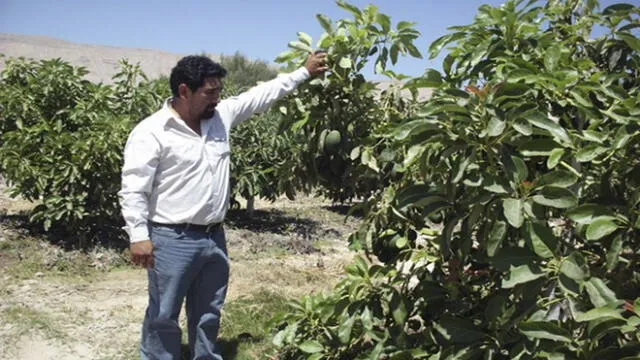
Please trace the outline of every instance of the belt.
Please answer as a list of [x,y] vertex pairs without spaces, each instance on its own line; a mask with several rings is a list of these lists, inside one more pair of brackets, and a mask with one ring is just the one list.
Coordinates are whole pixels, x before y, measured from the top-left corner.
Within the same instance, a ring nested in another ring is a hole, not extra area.
[[176,224],[161,223],[150,221],[150,225],[159,226],[182,230],[187,231],[194,231],[206,233],[212,233],[216,232],[221,229],[223,224],[222,222],[205,225],[186,223],[174,223]]

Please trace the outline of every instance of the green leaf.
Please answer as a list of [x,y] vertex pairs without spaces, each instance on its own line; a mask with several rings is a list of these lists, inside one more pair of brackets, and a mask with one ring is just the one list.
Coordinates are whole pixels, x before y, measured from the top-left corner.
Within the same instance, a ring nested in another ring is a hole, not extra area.
[[391,46],[390,51],[390,57],[393,65],[395,65],[397,63],[399,52],[399,48],[397,44],[395,43]]
[[405,86],[405,88],[435,88],[441,86],[443,82],[441,74],[437,70],[431,69],[427,69],[422,77],[419,77],[409,80]]
[[575,90],[571,90],[570,93],[574,99],[577,104],[586,108],[591,108],[593,107],[593,103],[588,100]]
[[412,43],[408,41],[404,43],[404,44],[408,51],[411,56],[415,58],[422,59],[422,55],[416,46]]
[[505,179],[500,177],[495,177],[491,178],[486,178],[483,184],[483,188],[488,191],[493,193],[500,194],[506,194],[511,192],[509,185]]
[[402,325],[406,322],[408,314],[406,301],[402,294],[401,294],[394,288],[391,298],[390,302],[390,306],[392,313],[393,318],[398,325]]
[[506,234],[507,227],[505,221],[496,221],[493,225],[489,234],[487,244],[487,253],[489,257],[493,257],[497,251],[500,247],[503,240]]
[[468,155],[468,157],[467,154],[461,156],[464,157],[458,161],[457,170],[455,170],[455,174],[456,174],[452,180],[452,183],[456,184],[462,179],[467,168],[471,162],[473,162],[474,158],[475,158],[473,154]]
[[607,263],[607,270],[612,271],[616,268],[619,262],[622,251],[624,239],[622,234],[617,234],[619,235],[615,236],[608,250],[606,255]]
[[319,342],[315,340],[308,340],[298,346],[299,349],[306,353],[312,354],[314,353],[318,353],[324,351],[324,349],[323,345]]
[[[606,334],[614,332],[618,332],[626,323],[624,320],[612,318],[607,318],[605,319],[597,320],[593,320],[589,322],[588,327],[588,335],[590,341],[597,341],[602,338]],[[593,355],[598,357],[595,358],[600,358],[605,359],[614,358],[618,359],[617,354],[606,354],[602,357],[597,352]]]
[[534,195],[532,198],[533,201],[541,205],[562,209],[574,207],[577,203],[577,200],[575,196],[570,190],[563,188],[551,186],[545,186],[539,193],[538,195]]
[[588,162],[592,161],[608,151],[609,149],[601,146],[597,144],[591,144],[579,150],[576,154],[576,160],[580,162]]
[[524,136],[528,136],[532,135],[533,131],[531,125],[527,122],[523,120],[516,120],[512,125],[514,129]]
[[631,48],[636,51],[640,51],[640,39],[639,39],[632,34],[630,33],[623,32],[619,32],[615,34],[621,39]]
[[474,326],[472,322],[466,319],[457,318],[445,315],[437,323],[433,324],[437,331],[449,342],[453,344],[468,344],[476,342],[485,338],[485,332]]
[[[279,63],[284,63],[289,61],[292,60],[297,57],[296,53],[292,51],[285,51],[281,53],[275,58],[274,62]],[[286,111],[286,107],[283,107],[285,110]]]
[[547,208],[541,205],[534,202],[532,202],[534,201],[530,199],[524,202],[524,211],[526,215],[530,218],[535,219],[544,219],[546,216],[547,212]]
[[589,267],[585,260],[583,255],[576,251],[562,261],[560,267],[560,272],[562,273],[571,279],[578,281],[586,280],[589,276]]
[[[317,43],[317,49],[322,50],[330,48],[333,43],[334,43],[335,39],[335,38],[327,33],[323,33],[320,37]],[[316,79],[319,80],[321,79]]]
[[547,71],[551,72],[555,71],[560,58],[562,54],[560,45],[555,45],[550,48],[546,49],[545,54],[544,61],[545,67]]
[[525,84],[519,83],[504,83],[495,91],[495,98],[499,101],[506,100],[504,99],[511,98],[520,97],[524,96],[527,91],[531,90],[531,87]]
[[380,24],[382,28],[385,33],[390,31],[391,27],[391,20],[389,16],[385,14],[379,13],[376,17],[376,21]]
[[331,19],[327,16],[323,14],[317,14],[316,17],[318,20],[323,29],[328,33],[332,33],[333,31]]
[[373,318],[371,313],[368,307],[365,307],[365,309],[362,313],[360,318],[363,328],[368,331],[372,329],[373,327]]
[[416,23],[415,22],[401,21],[399,23],[398,21],[397,27],[396,25],[397,30],[402,30],[410,28],[416,25]]
[[291,131],[295,133],[296,132],[307,124],[309,118],[308,116],[304,116],[303,118],[295,122],[291,127]]
[[548,131],[553,137],[562,143],[570,146],[572,143],[570,136],[564,128],[541,113],[535,112],[525,119],[535,126]]
[[438,56],[438,55],[447,44],[451,43],[464,38],[467,34],[463,32],[456,32],[458,33],[449,34],[442,36],[434,41],[429,47],[430,59],[433,59]]
[[339,0],[335,2],[338,6],[348,11],[354,15],[354,17],[359,18],[362,16],[362,11],[357,7],[343,0]]
[[405,236],[399,236],[399,235],[395,237],[395,246],[400,249],[405,248],[407,245],[409,241],[407,237]]
[[561,145],[554,141],[550,139],[536,139],[525,143],[519,147],[519,151],[522,155],[527,156],[549,156],[555,149],[563,147]]
[[298,32],[297,34],[300,41],[301,42],[309,46],[311,46],[312,42],[312,40],[311,36],[306,33],[302,32]]
[[549,227],[535,222],[527,222],[526,231],[526,235],[531,247],[537,255],[545,259],[554,257],[554,252],[557,246],[557,239]]
[[515,156],[511,156],[510,158],[514,165],[516,170],[516,173],[517,177],[513,180],[515,180],[519,183],[526,180],[528,177],[529,173],[527,165],[524,160],[519,157]]
[[558,282],[561,287],[565,293],[566,294],[570,294],[574,296],[575,297],[579,296],[582,291],[578,282],[572,279],[561,273],[558,278]]
[[508,221],[510,225],[516,228],[520,228],[522,225],[524,220],[523,205],[523,199],[518,199],[508,198],[503,200],[503,212],[505,217]]
[[529,264],[518,266],[510,269],[509,279],[502,279],[502,288],[512,288],[519,284],[527,283],[528,282],[533,281],[541,277],[545,276],[545,274],[538,266]]
[[487,132],[490,137],[495,137],[501,135],[504,131],[506,127],[506,122],[496,117],[492,117],[489,122],[487,126]]
[[[410,360],[424,358],[431,354],[421,349],[414,349],[412,350],[404,350],[396,352],[390,354],[386,359],[391,360]],[[375,357],[369,357],[366,359],[373,360],[378,360],[382,358],[379,355]]]
[[559,149],[553,149],[550,154],[547,160],[547,166],[550,170],[551,169],[555,168],[561,160],[565,152],[565,150],[561,148],[557,148]]
[[632,131],[627,127],[620,127],[616,133],[614,143],[613,141],[614,149],[618,150],[621,149],[626,146],[629,142],[629,141],[633,136],[633,131]]
[[616,231],[619,227],[616,223],[611,220],[607,218],[600,218],[595,220],[590,224],[588,226],[586,233],[587,240],[591,241],[598,240]]
[[596,218],[604,216],[613,216],[613,213],[606,207],[602,205],[596,204],[584,204],[571,209],[566,212],[566,216],[570,218],[574,222],[582,224],[591,224]]
[[623,319],[623,318],[619,311],[607,306],[602,307],[598,307],[590,310],[584,313],[580,313],[576,314],[575,319],[578,322],[586,322],[594,320],[609,319]]
[[345,56],[341,58],[338,65],[339,65],[339,67],[346,69],[351,69],[352,65],[352,61],[351,58]]
[[356,146],[351,150],[349,158],[352,160],[355,160],[359,158],[360,156],[361,147],[360,146]]
[[605,8],[602,12],[603,15],[613,15],[616,13],[621,12],[625,13],[625,14],[634,9],[635,9],[635,6],[631,4],[621,3],[616,3],[618,4],[611,5]]
[[489,300],[485,309],[485,318],[491,322],[495,320],[503,314],[505,310],[506,301],[504,297],[500,295],[493,295]]
[[600,144],[603,144],[604,142],[608,137],[609,136],[605,133],[599,132],[591,130],[587,130],[583,131],[583,136],[586,140]]
[[588,294],[592,304],[596,307],[601,307],[603,306],[616,304],[618,300],[615,294],[600,278],[592,277],[585,284],[585,288]]
[[351,338],[352,329],[355,322],[355,316],[351,316],[346,319],[347,320],[342,321],[338,329],[338,337],[342,344],[347,344],[350,342]]
[[499,271],[508,271],[512,267],[516,267],[529,264],[539,259],[537,255],[526,248],[514,247],[503,247],[498,254],[489,260],[492,265]]
[[540,179],[538,183],[539,186],[543,186],[547,185],[561,187],[563,188],[568,187],[576,183],[578,179],[576,175],[571,172],[564,170],[557,170],[550,173],[544,174]]
[[313,50],[310,45],[308,45],[299,41],[291,41],[293,42],[289,42],[288,46],[291,48],[302,51],[307,53],[311,53]]
[[410,206],[419,207],[423,207],[435,202],[446,202],[446,198],[432,190],[427,184],[415,184],[407,187],[399,191],[396,195],[397,205],[400,209],[404,209]]
[[427,131],[435,130],[439,129],[438,125],[430,121],[420,119],[422,120],[416,120],[404,123],[400,125],[394,130],[393,134],[396,140],[403,140],[411,136],[415,136],[423,133]]
[[520,323],[518,327],[521,333],[530,338],[545,339],[570,343],[571,341],[571,334],[563,328],[551,322],[535,321],[537,322],[530,322]]

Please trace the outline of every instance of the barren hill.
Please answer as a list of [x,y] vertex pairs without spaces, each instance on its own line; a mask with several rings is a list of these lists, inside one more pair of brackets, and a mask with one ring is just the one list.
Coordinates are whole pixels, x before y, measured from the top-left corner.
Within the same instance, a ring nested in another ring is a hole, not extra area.
[[[152,79],[164,75],[168,75],[178,59],[187,54],[179,54],[150,49],[146,49],[83,44],[75,43],[51,37],[0,33],[0,53],[8,57],[23,57],[36,59],[61,58],[74,65],[86,67],[90,72],[86,77],[89,81],[109,83],[118,68],[118,64],[121,59],[126,59],[131,63],[139,62],[145,74]],[[427,89],[420,89],[420,99],[427,99],[431,92]],[[379,82],[379,88],[384,89],[388,88],[391,83],[387,81]],[[4,67],[4,61],[0,61],[0,72]],[[214,59],[219,58],[219,54],[210,54]]]
[[[0,52],[8,57],[22,57],[38,59],[55,58],[61,58],[75,65],[85,67],[91,72],[87,76],[88,80],[99,82],[109,82],[118,67],[118,62],[122,59],[126,59],[132,63],[139,62],[143,70],[148,77],[153,78],[168,74],[179,58],[184,55],[149,49],[143,49],[82,44],[74,43],[50,37],[9,34],[0,34]],[[0,62],[0,70],[4,68],[4,62]]]

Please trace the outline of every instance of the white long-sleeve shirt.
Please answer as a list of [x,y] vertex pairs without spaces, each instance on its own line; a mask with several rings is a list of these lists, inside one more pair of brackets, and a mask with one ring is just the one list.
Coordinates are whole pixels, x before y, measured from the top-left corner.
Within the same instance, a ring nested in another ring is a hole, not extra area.
[[161,109],[139,123],[130,134],[124,150],[124,165],[122,171],[122,186],[119,194],[123,217],[126,223],[125,228],[131,242],[149,240],[148,221],[173,224],[178,223],[208,224],[222,222],[227,212],[230,194],[229,178],[230,172],[230,129],[254,114],[265,111],[275,102],[291,92],[310,76],[308,70],[303,67],[291,73],[280,75],[274,79],[256,86],[237,96],[222,100],[217,106],[213,118],[201,121],[201,136],[192,130],[171,108],[167,100]]

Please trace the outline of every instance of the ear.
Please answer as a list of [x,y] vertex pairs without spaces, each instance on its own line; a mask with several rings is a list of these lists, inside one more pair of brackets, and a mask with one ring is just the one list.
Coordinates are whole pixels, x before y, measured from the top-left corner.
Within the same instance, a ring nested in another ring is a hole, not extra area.
[[185,84],[183,83],[179,85],[178,89],[178,93],[180,98],[185,99],[189,98],[192,92],[191,93],[191,89]]

